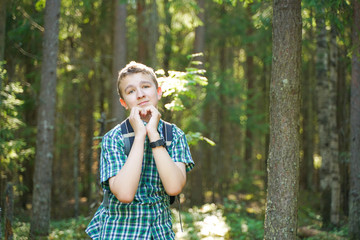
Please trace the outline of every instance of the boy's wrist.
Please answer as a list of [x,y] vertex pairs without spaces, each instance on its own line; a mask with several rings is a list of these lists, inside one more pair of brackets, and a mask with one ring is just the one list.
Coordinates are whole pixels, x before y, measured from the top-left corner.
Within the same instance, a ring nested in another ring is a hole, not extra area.
[[148,135],[149,141],[152,142],[156,141],[160,139],[160,134],[156,131],[152,132],[149,132]]

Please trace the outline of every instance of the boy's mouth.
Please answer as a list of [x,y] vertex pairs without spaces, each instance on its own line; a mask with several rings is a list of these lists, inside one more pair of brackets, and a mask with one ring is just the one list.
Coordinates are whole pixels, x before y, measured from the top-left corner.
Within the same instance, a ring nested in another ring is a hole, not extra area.
[[149,102],[150,101],[143,101],[141,102],[137,105],[142,106],[147,105]]

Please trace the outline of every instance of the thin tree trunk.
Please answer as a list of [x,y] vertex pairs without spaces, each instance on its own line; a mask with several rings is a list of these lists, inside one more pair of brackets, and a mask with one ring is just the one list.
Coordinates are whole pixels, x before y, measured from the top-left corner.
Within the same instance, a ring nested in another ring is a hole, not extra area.
[[272,77],[270,89],[270,150],[268,162],[268,182],[267,201],[265,221],[265,232],[264,239],[296,239],[297,225],[297,220],[299,176],[300,144],[300,136],[299,131],[301,92],[300,87],[301,57],[301,31],[302,27],[301,14],[301,0],[274,0],[273,7],[273,50]]
[[[247,51],[245,71],[245,77],[247,81],[247,103],[248,101],[247,109],[248,109],[246,125],[245,152],[245,163],[246,165],[243,169],[246,171],[244,173],[249,176],[251,176],[253,151],[253,133],[251,127],[253,114],[250,113],[250,110],[253,109],[251,102],[253,101],[254,93],[254,84],[255,80],[254,71],[254,59],[253,54],[254,49],[253,44],[250,40],[247,45]],[[251,7],[251,3],[246,9],[248,22],[247,37],[251,37],[253,33],[252,18]]]
[[[318,124],[319,132],[319,150],[322,161],[320,172],[320,186],[322,202],[322,214],[324,227],[328,227],[332,224],[337,225],[339,222],[339,201],[338,194],[340,190],[339,180],[338,151],[338,139],[336,119],[336,70],[331,70],[331,74],[328,74],[333,67],[328,64],[327,32],[324,17],[324,9],[317,13],[316,21],[317,31],[317,52],[316,57],[317,97]],[[331,54],[334,50],[333,43],[331,43]],[[333,56],[331,56],[331,64],[334,64]]]
[[[6,30],[6,12],[7,0],[0,0],[0,68],[1,70],[1,65],[4,59],[5,44]],[[1,74],[0,76],[0,92],[2,89],[2,82],[3,80]]]
[[75,99],[74,120],[74,132],[73,153],[73,161],[74,159],[73,166],[74,190],[74,198],[75,202],[74,207],[74,216],[76,219],[79,215],[79,159],[80,137],[80,96],[78,84],[80,84],[76,82],[74,83],[73,84],[73,90]]
[[330,79],[332,87],[329,99],[331,99],[331,105],[332,105],[330,114],[329,119],[331,122],[331,139],[332,137],[331,146],[331,154],[332,158],[331,167],[331,181],[332,179],[331,188],[331,223],[336,226],[339,226],[340,222],[340,208],[341,190],[339,162],[339,144],[337,126],[336,98],[337,92],[337,67],[338,51],[336,41],[336,31],[334,27],[332,27],[330,33]]
[[165,24],[165,34],[164,39],[165,37],[164,50],[164,54],[163,67],[166,74],[169,69],[170,65],[170,61],[172,52],[172,45],[173,39],[171,34],[172,22],[172,17],[170,13],[170,4],[169,0],[164,0],[164,4]]
[[146,1],[144,0],[137,0],[137,7],[136,11],[137,23],[138,43],[138,55],[137,60],[142,63],[147,64],[148,53],[147,36],[148,38],[147,31],[145,15],[146,10],[145,5],[146,7]]
[[111,117],[117,120],[109,126],[115,126],[119,122],[126,118],[126,113],[124,108],[120,104],[119,100],[120,96],[118,95],[117,86],[116,88],[118,73],[126,64],[127,58],[127,51],[126,28],[126,20],[127,14],[126,3],[122,3],[118,0],[114,0],[114,10],[115,14],[114,31],[113,54],[113,61],[112,70],[113,80],[111,84],[112,103],[111,104],[112,106]]
[[149,50],[148,48],[149,56],[149,66],[155,69],[159,68],[158,67],[157,54],[156,47],[158,40],[159,36],[159,32],[158,28],[159,24],[158,9],[157,1],[156,0],[152,0],[150,4],[151,4],[151,11],[148,12],[149,25],[148,29],[152,29],[149,32],[148,36],[148,40]]
[[199,11],[198,16],[202,23],[202,25],[196,27],[195,31],[194,48],[194,53],[200,53],[204,54],[202,56],[200,55],[195,57],[194,60],[201,61],[201,64],[197,67],[202,68],[203,68],[205,59],[204,55],[205,47],[205,0],[197,0],[198,8],[199,6]]
[[60,11],[60,0],[46,1],[45,14],[45,27],[43,45],[43,53],[41,73],[41,81],[38,114],[36,152],[34,178],[34,186],[32,206],[32,216],[30,230],[31,237],[42,236],[48,236],[50,224],[51,194],[52,172],[52,165],[54,153],[53,151],[54,143],[55,119],[56,97],[56,83],[57,77],[56,75],[57,67],[59,23]]
[[359,58],[360,54],[360,43],[359,39],[360,35],[360,5],[359,1],[354,1],[354,19],[352,36],[353,44],[352,68],[351,91],[351,107],[350,122],[351,128],[350,149],[351,153],[350,168],[350,181],[349,224],[349,235],[351,240],[360,239],[360,168],[360,99],[360,62]]
[[[204,157],[204,152],[206,148],[205,143],[201,143],[192,150],[194,157],[196,160],[197,167],[194,169],[194,173],[191,174],[191,200],[194,205],[200,205],[204,203],[203,188],[203,164],[204,160],[209,160]],[[205,32],[203,26],[198,26],[195,31],[194,52],[197,53],[203,53],[205,46]],[[204,0],[198,0],[198,4],[200,11],[198,16],[203,23],[205,21],[205,17]],[[199,56],[194,59],[202,62],[204,58],[201,56]],[[201,116],[202,122],[205,122],[204,115],[202,111]],[[201,68],[202,64],[196,67]]]

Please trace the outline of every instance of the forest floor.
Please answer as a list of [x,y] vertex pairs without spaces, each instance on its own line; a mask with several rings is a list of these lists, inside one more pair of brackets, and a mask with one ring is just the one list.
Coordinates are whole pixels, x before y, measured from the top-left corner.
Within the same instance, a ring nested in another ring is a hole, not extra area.
[[[177,240],[250,240],[263,239],[264,229],[265,198],[263,192],[256,195],[252,194],[239,193],[230,195],[219,203],[207,203],[199,207],[186,208],[186,204],[181,204],[180,216],[178,206],[175,202],[171,209],[173,216],[173,226]],[[340,228],[325,231],[321,229],[322,225],[320,214],[313,209],[318,209],[318,205],[317,196],[313,194],[302,193],[299,200],[298,223],[298,235],[299,239],[320,240],[347,239],[347,225],[345,224]],[[48,239],[70,240],[77,239],[89,239],[84,231],[92,216],[81,216],[77,218],[71,218],[60,220],[53,220],[51,223],[51,231]],[[15,218],[13,226],[14,235],[14,239],[23,240],[28,239],[30,224],[26,217]]]

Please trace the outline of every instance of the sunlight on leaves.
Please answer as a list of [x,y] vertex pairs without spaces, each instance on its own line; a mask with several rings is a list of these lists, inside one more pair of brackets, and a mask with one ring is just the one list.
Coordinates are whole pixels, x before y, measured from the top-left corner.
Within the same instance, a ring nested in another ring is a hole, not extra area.
[[[227,236],[230,229],[226,222],[222,209],[218,208],[215,204],[205,204],[200,208],[194,207],[189,209],[188,212],[191,216],[185,216],[185,219],[183,221],[183,232],[181,231],[179,221],[178,212],[176,209],[172,209],[174,218],[174,229],[176,233],[176,239],[184,240],[193,239],[227,239]],[[194,231],[197,232],[194,238]]]

